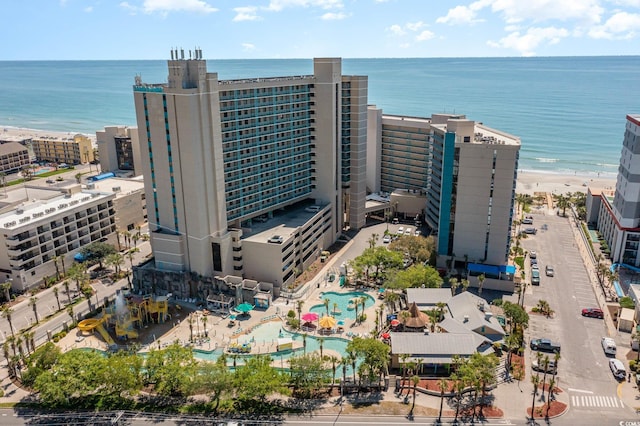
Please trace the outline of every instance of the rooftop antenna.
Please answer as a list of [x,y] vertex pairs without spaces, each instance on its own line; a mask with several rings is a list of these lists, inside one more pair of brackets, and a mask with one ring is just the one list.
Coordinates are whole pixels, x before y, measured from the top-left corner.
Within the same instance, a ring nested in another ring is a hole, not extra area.
[[181,48],[180,51],[181,55],[180,59],[183,60],[184,60],[184,49]]
[[171,51],[171,60],[174,60],[174,52],[172,48]]

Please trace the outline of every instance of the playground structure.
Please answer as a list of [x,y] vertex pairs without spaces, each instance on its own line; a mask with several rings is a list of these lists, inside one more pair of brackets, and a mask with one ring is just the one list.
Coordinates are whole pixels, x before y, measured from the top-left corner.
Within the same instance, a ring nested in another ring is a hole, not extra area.
[[91,332],[98,331],[110,348],[116,344],[106,328],[113,328],[118,339],[122,340],[135,339],[139,337],[138,329],[142,328],[144,323],[164,323],[169,316],[168,311],[168,300],[166,296],[138,296],[126,294],[120,291],[116,295],[115,303],[106,306],[102,317],[83,320],[78,323],[78,328],[83,332]]

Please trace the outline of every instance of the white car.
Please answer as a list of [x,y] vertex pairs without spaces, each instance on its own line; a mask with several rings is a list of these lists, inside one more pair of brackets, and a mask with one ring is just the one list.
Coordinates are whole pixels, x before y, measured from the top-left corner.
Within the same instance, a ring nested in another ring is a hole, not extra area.
[[386,243],[390,243],[391,241],[391,236],[388,234],[384,235],[384,236],[382,240],[382,242],[386,244]]
[[404,233],[404,227],[400,226],[402,227],[399,227],[397,231],[397,235],[403,235]]
[[612,338],[606,337],[602,337],[601,342],[602,347],[605,354],[608,355],[615,356],[617,351],[616,343],[615,342]]
[[404,231],[404,235],[409,236],[410,236],[414,233],[413,232],[412,228],[408,228]]
[[617,380],[624,380],[626,376],[626,371],[623,363],[619,360],[615,358],[609,360],[609,366],[614,376]]

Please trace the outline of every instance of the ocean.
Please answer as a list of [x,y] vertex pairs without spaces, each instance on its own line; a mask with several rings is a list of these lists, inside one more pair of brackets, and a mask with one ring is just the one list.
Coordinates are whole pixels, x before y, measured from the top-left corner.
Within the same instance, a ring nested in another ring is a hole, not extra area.
[[[621,57],[465,58],[349,59],[343,59],[343,75],[368,75],[370,103],[382,108],[385,113],[427,117],[434,113],[457,113],[521,138],[519,170],[615,177],[620,157],[626,114],[640,113],[640,104],[636,91],[640,83],[640,56]],[[165,82],[167,77],[166,60],[149,61],[0,61],[0,126],[24,127],[35,129],[90,133],[109,125],[135,125],[132,85],[137,74],[147,83]],[[313,74],[313,59],[279,59],[275,60],[207,60],[208,72],[217,72],[220,79],[304,75]]]

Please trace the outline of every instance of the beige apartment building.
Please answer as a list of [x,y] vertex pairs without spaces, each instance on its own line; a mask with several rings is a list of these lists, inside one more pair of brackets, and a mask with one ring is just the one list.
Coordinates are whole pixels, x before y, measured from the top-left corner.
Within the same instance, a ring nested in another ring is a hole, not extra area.
[[318,58],[313,60],[313,75],[232,80],[219,80],[216,73],[208,72],[201,52],[196,49],[194,59],[185,59],[182,51],[174,50],[168,63],[168,83],[146,84],[138,77],[133,88],[154,260],[152,267],[159,271],[187,272],[206,277],[236,275],[286,288],[294,282],[296,274],[320,256],[320,252],[334,243],[345,229],[358,229],[365,224],[367,108],[367,77],[342,75],[341,60],[337,58]]
[[[408,214],[409,219],[418,214],[422,216],[436,238],[439,266],[448,261],[464,261],[503,266],[507,262],[514,204],[520,142],[520,138],[467,119],[464,115],[434,114],[428,118],[385,115],[376,106],[369,106],[369,135],[367,157],[367,181],[370,192],[390,193],[390,208],[393,214],[402,218]],[[417,204],[422,203],[422,208],[417,210]]]
[[115,211],[115,223],[117,231],[131,231],[145,224],[147,219],[146,201],[146,197],[144,189],[144,182],[141,176],[134,178],[111,178],[89,183],[86,184],[86,189],[103,193],[113,193],[115,196],[113,200],[113,207]]
[[140,155],[140,145],[138,139],[138,130],[136,127],[120,126],[109,126],[100,131],[96,131],[96,138],[98,149],[98,155],[100,163],[100,170],[103,172],[112,172],[119,176],[125,176],[130,177],[142,175]]
[[75,136],[66,138],[48,137],[36,138],[32,139],[32,147],[37,161],[72,165],[89,163],[94,161],[94,149],[92,141],[89,137],[81,134],[76,134]]
[[8,142],[0,144],[0,173],[7,173],[21,170],[25,166],[31,164],[27,147],[17,142]]
[[[68,267],[73,260],[73,256],[84,246],[96,241],[102,241],[112,244],[116,244],[115,235],[116,225],[113,201],[116,194],[89,190],[82,190],[78,184],[62,186],[57,189],[30,187],[28,191],[30,199],[0,214],[0,275],[3,281],[11,281],[13,292],[22,293],[41,284],[44,277],[54,276],[56,271],[54,259],[61,258]],[[23,189],[15,191],[22,193]]]

